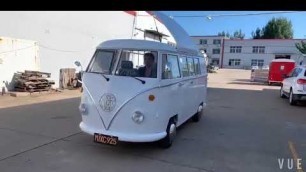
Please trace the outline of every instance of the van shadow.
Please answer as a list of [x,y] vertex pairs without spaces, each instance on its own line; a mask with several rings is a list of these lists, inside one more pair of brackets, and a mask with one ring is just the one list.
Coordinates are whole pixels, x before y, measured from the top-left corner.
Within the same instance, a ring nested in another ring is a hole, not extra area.
[[[157,141],[153,142],[139,142],[141,143],[135,142],[119,142],[117,146],[125,149],[136,150],[151,150],[155,149],[158,150],[165,149],[160,146],[160,141]],[[176,137],[176,138],[183,134],[182,132],[191,125],[192,125],[192,123],[191,119],[189,119],[177,128]],[[175,139],[174,142],[176,141]]]

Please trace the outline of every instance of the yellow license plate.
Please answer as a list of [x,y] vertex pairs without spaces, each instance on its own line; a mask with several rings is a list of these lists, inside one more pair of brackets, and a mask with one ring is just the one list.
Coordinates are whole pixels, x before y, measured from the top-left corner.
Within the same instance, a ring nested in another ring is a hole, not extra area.
[[94,133],[94,142],[105,144],[112,145],[117,145],[118,141],[118,137],[106,135],[102,134]]

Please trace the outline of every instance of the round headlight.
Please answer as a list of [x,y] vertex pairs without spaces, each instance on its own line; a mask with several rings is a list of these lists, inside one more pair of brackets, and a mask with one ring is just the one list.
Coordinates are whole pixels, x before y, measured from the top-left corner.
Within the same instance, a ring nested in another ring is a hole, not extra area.
[[132,115],[132,118],[134,122],[139,124],[143,122],[144,118],[144,116],[141,112],[137,111]]
[[86,104],[82,103],[81,103],[79,107],[80,112],[83,114],[87,114],[88,110],[87,112],[87,108]]

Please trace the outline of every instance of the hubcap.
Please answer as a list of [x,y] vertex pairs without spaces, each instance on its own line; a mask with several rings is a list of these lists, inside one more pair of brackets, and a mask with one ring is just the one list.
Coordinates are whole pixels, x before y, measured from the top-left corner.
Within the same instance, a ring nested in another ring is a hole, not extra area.
[[201,113],[203,109],[203,108],[202,104],[200,107],[199,105],[198,112]]
[[169,134],[171,142],[174,138],[176,134],[176,128],[175,124],[171,124],[170,127]]

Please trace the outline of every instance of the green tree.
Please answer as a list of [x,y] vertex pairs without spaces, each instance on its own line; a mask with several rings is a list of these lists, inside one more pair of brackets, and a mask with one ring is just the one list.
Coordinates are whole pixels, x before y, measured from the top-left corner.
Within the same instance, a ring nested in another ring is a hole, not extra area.
[[295,45],[298,50],[303,54],[306,54],[306,42],[302,41],[300,43],[296,43]]
[[244,32],[243,34],[241,30],[242,29],[235,31],[234,34],[231,34],[228,32],[223,31],[218,33],[218,36],[222,36],[232,39],[236,38],[243,39],[245,36]]
[[291,21],[285,18],[282,17],[278,18],[273,18],[260,30],[258,27],[255,32],[252,33],[253,39],[288,39],[293,38],[293,32],[292,25]]
[[257,28],[255,32],[252,32],[252,35],[253,39],[260,39],[262,36],[262,32],[260,28]]
[[222,36],[230,38],[228,37],[230,37],[230,33],[229,32],[221,31],[223,32],[219,32],[218,35],[218,36]]
[[233,38],[235,38],[244,39],[245,35],[246,34],[242,33],[241,29],[236,31],[235,31],[232,37]]

